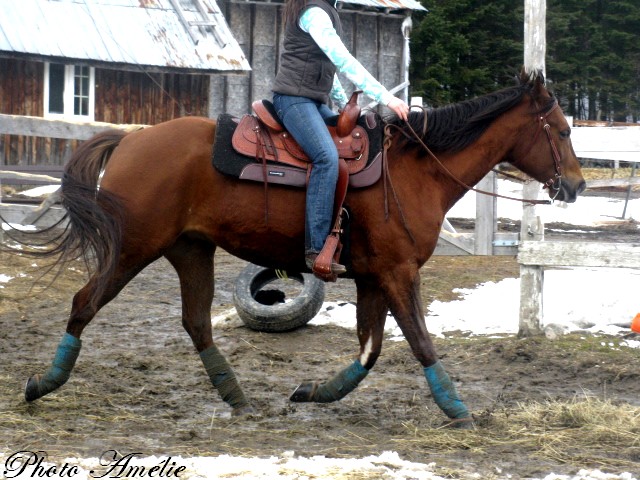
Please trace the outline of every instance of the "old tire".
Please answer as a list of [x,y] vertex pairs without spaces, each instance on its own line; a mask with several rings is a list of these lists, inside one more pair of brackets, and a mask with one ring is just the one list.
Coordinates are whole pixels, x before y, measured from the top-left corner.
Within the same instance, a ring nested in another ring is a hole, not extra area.
[[[234,301],[238,315],[247,327],[262,332],[283,332],[292,330],[308,323],[319,312],[324,300],[324,283],[312,274],[302,273],[288,274],[288,280],[281,280],[274,269],[262,267],[249,263],[235,280]],[[278,283],[286,285],[286,291],[276,289],[262,290],[265,286]],[[269,304],[263,298],[270,298],[275,304]],[[292,298],[287,298],[289,294],[293,294]]]

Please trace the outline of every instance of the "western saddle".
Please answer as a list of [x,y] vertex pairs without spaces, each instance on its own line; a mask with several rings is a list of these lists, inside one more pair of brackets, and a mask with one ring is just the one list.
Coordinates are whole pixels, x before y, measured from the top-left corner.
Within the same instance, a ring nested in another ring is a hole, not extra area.
[[[360,114],[360,108],[357,102],[360,91],[355,91],[339,116],[335,126],[327,126],[337,147],[339,159],[339,175],[336,189],[333,214],[333,226],[323,248],[313,266],[313,274],[326,281],[335,281],[336,277],[331,271],[331,260],[338,261],[342,246],[340,240],[342,217],[342,207],[349,181],[349,175],[363,170],[368,160],[369,140],[364,128],[356,124]],[[265,189],[267,184],[267,162],[281,163],[307,170],[307,182],[312,166],[312,162],[281,123],[272,103],[267,100],[258,100],[251,105],[256,115],[243,115],[232,137],[233,148],[239,153],[254,158],[263,165]]]

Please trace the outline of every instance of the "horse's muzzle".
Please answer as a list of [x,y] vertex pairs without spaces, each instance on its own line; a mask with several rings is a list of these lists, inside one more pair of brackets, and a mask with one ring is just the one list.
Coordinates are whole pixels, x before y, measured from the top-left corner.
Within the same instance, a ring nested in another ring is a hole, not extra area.
[[[555,199],[559,201],[563,201],[569,203],[574,203],[577,199],[578,195],[579,195],[587,188],[586,182],[582,179],[576,183],[570,182],[563,178],[560,184],[560,190],[555,198]],[[548,195],[553,198],[555,193],[551,188]]]

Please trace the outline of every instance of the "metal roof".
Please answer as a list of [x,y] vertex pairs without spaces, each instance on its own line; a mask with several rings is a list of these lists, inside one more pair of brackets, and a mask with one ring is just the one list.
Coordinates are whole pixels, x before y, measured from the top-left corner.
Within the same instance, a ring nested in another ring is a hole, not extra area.
[[[389,11],[402,10],[429,11],[424,7],[422,6],[419,0],[338,0],[336,1],[338,9],[348,6],[357,5],[361,7],[368,7],[382,10],[384,11],[379,13],[385,13]],[[266,4],[270,4],[278,6],[284,4],[287,0],[229,0],[233,3],[245,3]]]
[[370,7],[397,10],[401,9],[410,10],[427,11],[427,9],[421,5],[420,1],[412,0],[338,0],[338,3],[353,4]]
[[214,0],[0,0],[0,53],[23,54],[38,58],[57,57],[95,64],[113,64],[114,68],[124,68],[128,65],[144,66],[150,69],[185,71],[195,73],[242,71],[250,70],[249,64]]

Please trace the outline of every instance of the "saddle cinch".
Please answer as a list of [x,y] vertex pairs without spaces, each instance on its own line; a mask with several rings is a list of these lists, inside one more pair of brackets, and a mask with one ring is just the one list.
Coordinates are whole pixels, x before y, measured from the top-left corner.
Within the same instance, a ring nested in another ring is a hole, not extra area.
[[[251,105],[256,115],[246,115],[242,117],[232,137],[232,147],[240,154],[255,158],[260,163],[272,162],[281,163],[309,171],[311,167],[311,161],[295,140],[285,129],[279,119],[271,102],[264,100],[258,100]],[[339,158],[345,160],[349,174],[354,174],[363,170],[367,163],[369,154],[369,139],[364,128],[356,124],[360,114],[360,108],[357,103],[357,98],[360,91],[356,91],[352,95],[348,103],[339,116],[335,126],[327,126],[337,148]]]

